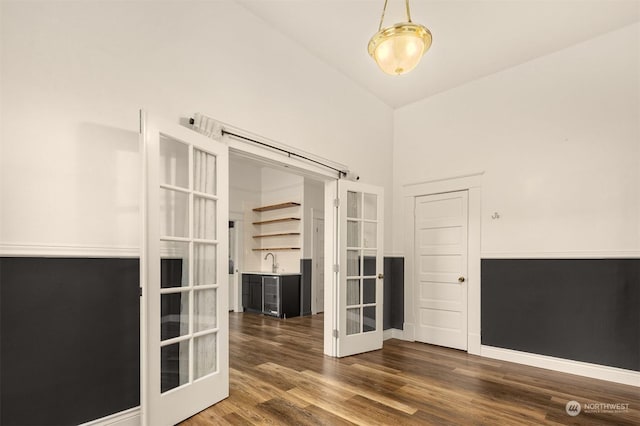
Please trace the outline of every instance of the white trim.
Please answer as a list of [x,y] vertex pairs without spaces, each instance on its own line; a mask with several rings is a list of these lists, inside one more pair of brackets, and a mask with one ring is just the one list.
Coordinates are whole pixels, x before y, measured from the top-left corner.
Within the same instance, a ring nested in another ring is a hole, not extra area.
[[564,259],[568,258],[573,259],[580,259],[584,258],[588,259],[607,258],[640,258],[640,250],[585,250],[581,251],[577,250],[569,250],[565,251],[533,252],[522,251],[500,252],[482,251],[482,259],[540,259]]
[[130,409],[82,424],[79,426],[140,426],[141,422],[140,413],[140,407],[135,407]]
[[[480,355],[481,349],[481,337],[480,333],[474,332],[468,332],[468,337],[467,335],[468,343],[468,349],[469,347],[468,353],[475,355]],[[473,353],[471,349],[472,348],[474,349]]]
[[[302,259],[310,259],[312,263],[311,264],[311,314],[315,316],[318,312],[318,307],[317,300],[319,284],[318,275],[314,266],[316,257],[320,256],[321,252],[316,252],[315,247],[317,241],[318,243],[318,238],[314,230],[316,226],[316,222],[321,220],[323,224],[323,236],[324,234],[324,209],[311,208],[310,244],[310,257]],[[322,249],[323,261],[323,270],[324,268],[324,248]],[[323,299],[324,297],[324,286],[323,288]],[[324,303],[322,308],[324,313]]]
[[[403,325],[403,340],[411,341],[415,341],[415,328],[413,323],[404,322]],[[405,306],[405,317],[406,315],[406,304]],[[405,272],[405,276],[406,278],[406,274]]]
[[403,330],[396,329],[394,328],[390,328],[392,329],[383,330],[383,340],[394,339],[405,340]]
[[126,258],[133,257],[138,258],[141,250],[137,247],[111,246],[99,246],[81,245],[59,244],[33,243],[2,243],[0,246],[0,256],[11,257],[70,257],[115,258]]
[[333,329],[337,330],[337,326],[336,322],[338,305],[337,302],[338,278],[337,271],[334,270],[333,266],[338,264],[337,256],[338,252],[338,239],[337,226],[338,220],[337,216],[338,210],[333,201],[338,197],[337,181],[325,181],[324,199],[325,241],[325,261],[324,266],[325,270],[324,321],[323,344],[323,353],[328,356],[333,357],[337,357],[337,337],[333,337]]
[[235,212],[229,211],[229,221],[233,221],[236,232],[235,251],[234,255],[237,262],[234,264],[235,288],[229,290],[234,290],[235,294],[234,298],[236,303],[233,307],[233,312],[243,312],[242,301],[242,271],[244,268],[243,262],[244,244],[244,212]]
[[482,345],[480,355],[484,357],[522,364],[551,370],[619,383],[632,386],[640,387],[640,372],[622,369],[618,368],[559,358],[500,348]]
[[404,323],[403,328],[405,337],[410,341],[415,341],[415,306],[413,293],[414,287],[414,275],[415,267],[414,263],[415,225],[415,196],[403,196],[404,226],[404,243],[405,250],[404,293]]
[[468,189],[474,187],[480,187],[481,185],[483,172],[478,172],[443,178],[436,178],[429,180],[419,182],[409,183],[402,185],[403,193],[403,197],[428,195],[445,192],[450,192]]
[[467,353],[480,355],[480,331],[481,309],[480,281],[481,245],[480,237],[481,231],[481,196],[482,176],[484,172],[478,172],[453,177],[432,179],[428,181],[407,184],[403,185],[404,235],[405,267],[405,316],[404,337],[411,342],[415,340],[416,299],[414,295],[414,259],[415,197],[457,191],[468,191],[468,290],[467,299]]

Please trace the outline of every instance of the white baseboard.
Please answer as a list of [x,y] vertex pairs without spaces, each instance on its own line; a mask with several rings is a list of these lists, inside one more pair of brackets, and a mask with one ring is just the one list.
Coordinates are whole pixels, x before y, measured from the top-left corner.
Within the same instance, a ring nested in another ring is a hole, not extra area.
[[85,423],[79,426],[140,426],[141,422],[141,418],[140,407],[135,407],[128,410],[113,414],[109,416],[98,419]]
[[640,387],[640,372],[582,362],[512,350],[482,345],[480,356],[506,361],[582,376],[609,381],[632,386]]
[[392,328],[393,329],[388,329],[383,331],[383,340],[393,339],[397,339],[404,340],[404,334],[403,330]]

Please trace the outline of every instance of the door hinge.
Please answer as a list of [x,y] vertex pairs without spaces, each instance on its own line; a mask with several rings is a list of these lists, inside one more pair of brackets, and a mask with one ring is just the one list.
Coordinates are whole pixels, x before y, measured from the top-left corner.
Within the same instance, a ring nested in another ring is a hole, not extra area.
[[142,287],[139,287],[139,297],[142,297],[143,291]]
[[335,329],[333,331],[333,336],[334,338],[338,338],[339,336],[338,331],[339,330]]
[[333,267],[333,272],[334,272],[338,273],[339,271],[339,264],[334,264]]
[[334,207],[339,207],[340,205],[340,200],[341,199],[337,198],[335,199],[334,200]]

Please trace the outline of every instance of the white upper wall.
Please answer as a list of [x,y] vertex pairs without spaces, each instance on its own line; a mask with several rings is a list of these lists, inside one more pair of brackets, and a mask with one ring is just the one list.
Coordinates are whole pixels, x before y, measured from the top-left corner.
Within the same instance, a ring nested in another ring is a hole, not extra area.
[[[381,185],[390,193],[392,177],[389,161],[392,155],[393,117],[389,107],[273,29],[233,1],[206,2],[87,2],[81,1],[1,2],[1,84],[0,243],[124,247],[137,247],[139,238],[139,203],[138,108],[144,108],[173,122],[199,111],[224,122],[283,143],[346,164],[359,173],[364,182]],[[244,32],[237,23],[253,28]],[[389,199],[386,214],[391,214]]]
[[[590,254],[627,255],[640,253],[640,24],[630,26],[412,104],[395,111],[394,160],[394,250],[399,253],[403,250],[402,219],[402,185],[463,175],[483,171],[481,235],[483,256],[524,255],[563,253],[571,255]],[[491,220],[493,212],[498,212],[501,219]]]

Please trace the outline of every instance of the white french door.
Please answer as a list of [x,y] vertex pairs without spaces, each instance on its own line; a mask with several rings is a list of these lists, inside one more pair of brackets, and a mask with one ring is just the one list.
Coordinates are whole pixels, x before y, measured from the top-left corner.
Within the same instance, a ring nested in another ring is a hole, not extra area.
[[143,248],[141,257],[142,303],[141,369],[142,373],[142,424],[152,426],[173,425],[227,397],[229,390],[228,341],[228,147],[181,126],[142,119],[142,133],[145,164],[144,179]]
[[334,309],[336,330],[333,334],[335,340],[336,356],[342,357],[382,348],[383,334],[383,188],[351,181],[339,180],[337,190],[338,197],[336,218],[337,222],[337,254],[338,266],[334,269],[337,286],[335,293],[336,309]]

